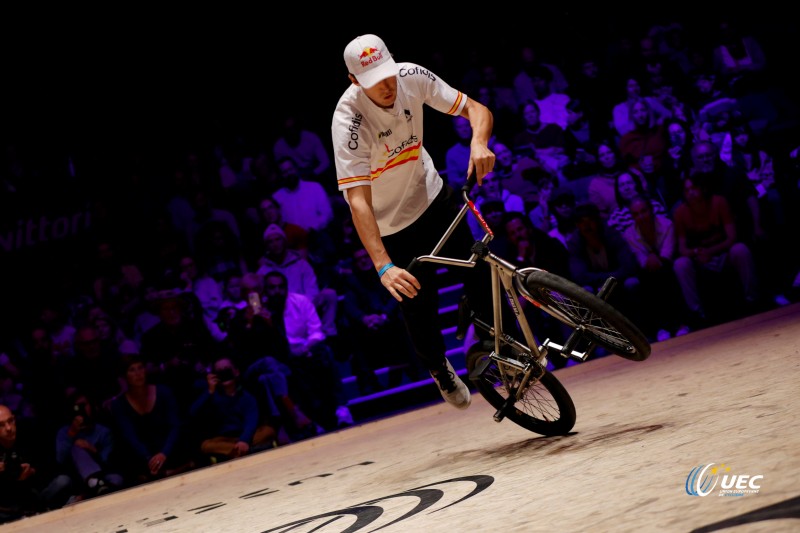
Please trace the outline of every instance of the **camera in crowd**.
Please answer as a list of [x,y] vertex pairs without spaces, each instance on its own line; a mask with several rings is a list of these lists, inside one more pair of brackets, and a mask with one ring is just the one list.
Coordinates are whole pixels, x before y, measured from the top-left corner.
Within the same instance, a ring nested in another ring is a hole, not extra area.
[[3,475],[9,479],[18,480],[22,470],[22,463],[16,451],[11,450],[9,451],[4,451],[0,452],[0,460],[4,465]]
[[87,403],[77,403],[73,405],[73,416],[81,416],[85,419],[89,418],[87,411]]
[[220,370],[215,373],[220,383],[232,380],[235,377],[233,369],[229,367]]

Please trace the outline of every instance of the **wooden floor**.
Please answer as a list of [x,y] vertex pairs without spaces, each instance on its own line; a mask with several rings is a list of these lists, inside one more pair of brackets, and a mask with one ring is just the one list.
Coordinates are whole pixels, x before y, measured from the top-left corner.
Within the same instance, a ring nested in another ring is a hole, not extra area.
[[[737,531],[800,531],[800,303],[656,344],[649,360],[637,363],[610,356],[555,372],[575,400],[578,416],[573,435],[556,438],[539,437],[507,421],[493,422],[493,409],[478,395],[466,412],[438,404],[158,482],[122,491],[6,525],[1,531],[94,532],[363,532],[379,530],[389,532],[474,532]],[[724,482],[741,482],[746,494],[721,496]],[[690,473],[711,464],[720,471],[691,479]],[[717,480],[712,492],[702,480]],[[688,494],[710,490],[706,497]]]

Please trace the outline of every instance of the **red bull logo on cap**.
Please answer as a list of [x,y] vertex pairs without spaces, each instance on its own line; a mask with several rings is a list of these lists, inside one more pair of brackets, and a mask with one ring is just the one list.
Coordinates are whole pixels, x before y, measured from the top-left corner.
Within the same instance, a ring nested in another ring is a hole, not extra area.
[[370,47],[368,47],[364,49],[359,57],[359,59],[363,59],[368,57],[378,51],[376,48]]
[[366,47],[363,51],[359,57],[360,61],[362,67],[366,67],[374,62],[380,61],[383,57],[383,53],[377,49],[373,47]]

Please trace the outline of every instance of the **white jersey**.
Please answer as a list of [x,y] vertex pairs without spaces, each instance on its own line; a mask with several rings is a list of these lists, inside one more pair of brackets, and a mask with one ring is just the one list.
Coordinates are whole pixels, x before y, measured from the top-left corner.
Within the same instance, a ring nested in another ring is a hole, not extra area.
[[398,232],[416,221],[441,191],[443,183],[429,155],[423,146],[423,104],[450,115],[459,115],[466,104],[467,96],[451,87],[427,69],[413,63],[399,63],[399,73],[397,77],[397,97],[392,109],[384,109],[374,104],[359,86],[351,85],[340,98],[333,116],[332,133],[335,165],[339,188],[347,198],[347,189],[359,186],[372,186],[373,209],[381,235],[386,236]]

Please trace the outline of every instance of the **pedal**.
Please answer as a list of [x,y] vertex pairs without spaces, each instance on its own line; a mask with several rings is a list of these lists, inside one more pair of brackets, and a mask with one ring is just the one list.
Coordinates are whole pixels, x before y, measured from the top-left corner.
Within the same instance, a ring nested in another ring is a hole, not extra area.
[[549,349],[552,348],[559,352],[564,358],[569,358],[571,357],[579,360],[583,362],[587,359],[594,347],[593,342],[585,352],[574,351],[574,350],[567,351],[565,346],[560,345],[552,341],[548,338],[543,342],[542,347]]
[[491,363],[491,358],[487,357],[478,364],[475,367],[468,377],[470,381],[477,382],[481,377],[483,373],[486,369]]

